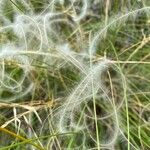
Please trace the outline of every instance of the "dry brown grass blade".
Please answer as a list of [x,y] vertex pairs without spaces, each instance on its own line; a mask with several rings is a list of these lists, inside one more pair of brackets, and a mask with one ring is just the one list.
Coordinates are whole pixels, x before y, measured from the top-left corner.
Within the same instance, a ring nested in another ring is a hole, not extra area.
[[[0,108],[20,108],[28,110],[22,113],[17,115],[17,116],[15,117],[20,118],[32,112],[36,113],[37,115],[36,111],[44,108],[51,108],[55,106],[53,105],[55,105],[53,100],[47,102],[39,101],[33,102],[17,103],[6,103],[0,102]],[[1,124],[1,128],[5,128],[7,126],[16,119],[14,118],[11,119],[7,121],[2,125]]]
[[0,108],[14,108],[12,107],[22,108],[30,110],[32,109],[36,109],[36,110],[44,107],[48,107],[46,108],[50,107],[50,108],[54,106],[54,102],[52,100],[47,102],[43,102],[42,100],[40,101],[33,102],[19,103],[8,103],[0,102]]

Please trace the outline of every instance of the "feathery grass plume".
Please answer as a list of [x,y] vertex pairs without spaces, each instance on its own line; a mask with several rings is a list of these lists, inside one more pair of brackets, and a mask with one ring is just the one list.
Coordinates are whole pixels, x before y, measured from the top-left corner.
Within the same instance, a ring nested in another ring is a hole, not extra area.
[[[49,13],[42,17],[44,17],[44,32],[46,37],[47,43],[48,43],[50,47],[55,47],[53,46],[54,42],[57,46],[57,41],[59,45],[60,44],[64,42],[65,40],[66,42],[67,37],[65,37],[68,36],[67,33],[72,32],[76,29],[76,27],[75,23],[74,23],[70,21],[68,20],[70,19],[66,19],[66,17],[64,13]],[[76,34],[77,37],[76,38],[78,41],[80,38],[80,36]],[[65,30],[66,29],[65,33],[63,30]],[[64,35],[66,34],[66,36]]]
[[[76,0],[73,2],[73,9],[75,10],[75,14],[72,15],[73,20],[76,22],[80,22],[80,20],[82,20],[85,16],[86,18],[86,16],[88,9],[88,4],[89,2],[85,0],[81,0],[81,2],[83,6],[82,7],[77,5],[76,7],[75,3],[80,3],[80,1]],[[81,11],[80,13],[78,12]]]
[[[115,28],[123,24],[124,25],[125,25],[124,22],[125,21],[130,17],[131,19],[131,17],[135,17],[138,13],[141,13],[145,11],[149,11],[150,9],[150,7],[144,7],[142,8],[141,8],[131,11],[128,12],[123,15],[120,16],[120,15],[116,17],[116,19],[111,19],[113,20],[109,19],[111,20],[110,23],[109,23],[101,29],[99,30],[97,34],[93,37],[93,39],[90,44],[89,51],[91,51],[93,54],[97,52],[96,51],[97,43],[101,41],[104,37],[105,34],[106,36],[107,31],[115,26]],[[114,16],[112,17],[114,18]]]
[[66,132],[65,127],[65,123],[67,122],[65,118],[71,118],[73,114],[73,110],[76,110],[79,105],[84,102],[88,100],[91,96],[92,95],[91,86],[91,74],[94,74],[95,78],[95,82],[94,82],[96,89],[99,88],[103,88],[101,84],[101,79],[99,79],[99,78],[104,70],[106,69],[109,62],[110,61],[106,60],[101,62],[92,69],[94,70],[88,70],[90,71],[86,73],[86,75],[81,81],[76,88],[75,88],[66,101],[63,105],[59,113],[58,111],[58,114],[62,116],[59,116],[60,119],[58,123],[58,127],[61,133],[62,132]]
[[[28,77],[30,70],[30,63],[27,57],[21,56],[16,56],[17,52],[19,51],[19,47],[16,48],[13,44],[11,44],[3,46],[1,50],[0,57],[2,59],[1,72],[1,78],[0,83],[1,81],[1,87],[5,88],[4,89],[4,92],[9,92],[10,96],[5,98],[5,97],[3,98],[2,94],[1,97],[1,101],[12,101],[17,99],[27,94],[29,93],[27,92],[31,92],[32,87],[33,89],[33,84],[31,80]],[[16,62],[16,68],[17,67],[19,66],[20,74],[16,80],[14,74],[16,70],[17,73],[17,68],[11,69],[11,67],[10,65],[10,69],[9,69],[9,65],[6,64],[6,61],[10,62],[10,63],[14,61],[15,64]],[[29,85],[25,88],[24,89],[23,84],[25,80],[29,80]],[[6,71],[8,70],[11,70],[10,71]],[[18,64],[19,62],[19,65],[17,65]]]
[[86,67],[84,63],[81,59],[78,60],[75,56],[73,51],[70,50],[72,49],[70,49],[68,44],[63,44],[65,45],[57,46],[56,48],[58,51],[62,56],[63,57],[65,58],[63,59],[71,63],[81,71],[79,72],[86,74],[87,70],[86,72]]
[[[16,35],[21,39],[22,37],[23,41],[24,39],[25,45],[26,50],[30,50],[30,49],[38,51],[42,51],[41,50],[43,46],[43,34],[40,26],[40,22],[37,21],[36,16],[30,17],[26,15],[18,15],[15,20],[14,25],[14,33],[16,33]],[[19,27],[20,31],[18,29]],[[36,41],[36,43],[33,42]]]

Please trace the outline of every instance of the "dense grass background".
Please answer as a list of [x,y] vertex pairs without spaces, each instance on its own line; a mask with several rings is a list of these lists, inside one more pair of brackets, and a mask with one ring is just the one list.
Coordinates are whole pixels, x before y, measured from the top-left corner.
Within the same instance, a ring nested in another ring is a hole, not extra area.
[[73,0],[48,0],[1,0],[0,3],[0,150],[20,150],[33,149],[46,150],[55,149],[82,150],[93,149],[97,150],[101,149],[106,150],[150,150],[150,42],[150,0]]

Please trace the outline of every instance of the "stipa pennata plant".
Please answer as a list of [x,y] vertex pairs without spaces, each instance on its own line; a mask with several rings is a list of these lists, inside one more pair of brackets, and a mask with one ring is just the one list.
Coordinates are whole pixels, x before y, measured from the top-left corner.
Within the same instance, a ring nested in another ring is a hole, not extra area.
[[[150,7],[146,1],[137,2],[127,1],[126,5],[124,1],[111,2],[110,0],[104,1],[101,0],[92,2],[84,0],[53,0],[49,2],[45,1],[40,2],[36,1],[2,1],[0,8],[1,14],[0,43],[1,72],[0,76],[1,90],[1,105],[7,107],[6,102],[12,108],[9,113],[2,110],[4,117],[0,127],[4,128],[9,127],[13,129],[16,128],[17,134],[13,134],[4,130],[17,138],[18,134],[31,139],[32,142],[27,142],[29,146],[14,141],[16,146],[12,145],[8,146],[10,148],[14,147],[34,149],[35,146],[39,149],[129,149],[150,148],[147,140],[149,128],[145,119],[147,117],[142,117],[144,113],[143,108],[147,108],[148,98],[143,89],[139,89],[136,77],[144,82],[140,87],[148,85],[148,64],[149,52],[147,46],[149,43],[149,25],[148,21]],[[143,94],[142,101],[136,92]],[[140,74],[139,69],[143,69],[144,75]],[[2,142],[2,146],[9,145],[9,139],[7,144]],[[12,116],[14,117],[8,120],[6,118]],[[26,139],[18,137],[21,140],[26,141]],[[140,124],[145,122],[145,126]],[[54,102],[54,108],[51,107]],[[140,49],[144,49],[142,53]],[[136,71],[137,75],[133,75]],[[141,137],[146,137],[146,140]]]

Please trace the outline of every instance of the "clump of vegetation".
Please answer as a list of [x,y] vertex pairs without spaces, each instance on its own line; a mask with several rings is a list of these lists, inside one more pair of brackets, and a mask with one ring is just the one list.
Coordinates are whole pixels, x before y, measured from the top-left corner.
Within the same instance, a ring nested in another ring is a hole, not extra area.
[[1,0],[0,3],[0,103],[0,149],[5,150],[36,149],[40,150],[61,149],[72,149],[119,150],[146,150],[150,149],[150,124],[149,120],[150,108],[150,52],[149,48],[150,44],[150,0],[117,0],[113,1],[109,0],[53,0],[49,1],[45,0],[40,1],[32,0],[27,1],[23,0]]

